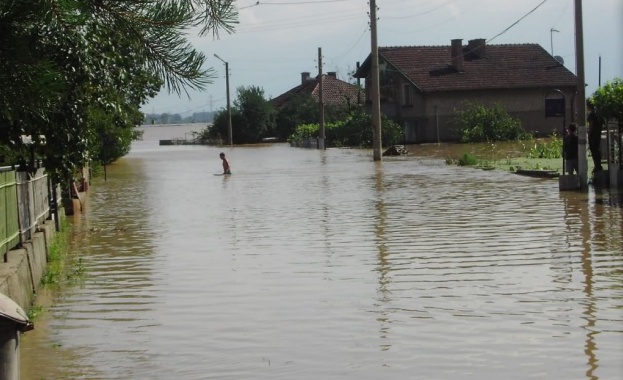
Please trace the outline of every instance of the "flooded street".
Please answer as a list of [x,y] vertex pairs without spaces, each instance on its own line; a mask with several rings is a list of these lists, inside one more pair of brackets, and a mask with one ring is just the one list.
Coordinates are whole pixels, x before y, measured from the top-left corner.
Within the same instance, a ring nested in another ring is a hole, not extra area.
[[[190,131],[147,126],[143,141],[135,142],[130,154],[107,169],[107,179],[94,179],[84,215],[69,217],[76,231],[72,239],[72,254],[86,274],[76,285],[38,296],[46,311],[35,322],[35,330],[23,335],[21,351],[22,379],[258,379],[275,380],[310,379],[623,379],[623,211],[620,195],[589,189],[588,193],[558,192],[558,181],[529,178],[502,172],[450,166],[426,153],[428,148],[409,147],[413,154],[374,163],[370,150],[331,149],[324,151],[291,148],[283,143],[248,147],[158,146],[158,139],[181,137]],[[220,151],[225,152],[232,167],[232,176],[221,176]]]

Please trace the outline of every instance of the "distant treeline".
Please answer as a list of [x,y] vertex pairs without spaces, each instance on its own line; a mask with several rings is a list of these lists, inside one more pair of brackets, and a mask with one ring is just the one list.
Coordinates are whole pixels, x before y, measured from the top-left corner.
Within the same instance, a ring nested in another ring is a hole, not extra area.
[[216,112],[196,112],[189,116],[183,117],[179,114],[171,114],[167,113],[157,114],[145,114],[144,124],[147,125],[175,124],[203,123],[209,123],[213,122],[214,116]]

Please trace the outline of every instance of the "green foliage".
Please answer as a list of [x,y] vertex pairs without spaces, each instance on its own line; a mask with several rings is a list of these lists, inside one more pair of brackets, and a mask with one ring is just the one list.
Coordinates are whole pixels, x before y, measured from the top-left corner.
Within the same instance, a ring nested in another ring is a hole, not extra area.
[[456,123],[461,142],[490,142],[515,140],[528,138],[529,134],[523,129],[519,120],[508,115],[504,108],[499,105],[488,108],[479,103],[465,102],[463,110],[459,111]]
[[459,159],[457,164],[460,166],[474,166],[478,164],[478,162],[477,158],[473,155],[469,153],[464,153],[462,157]]
[[22,149],[20,135],[33,135],[35,156],[44,157],[47,170],[56,177],[64,177],[90,159],[89,154],[98,147],[97,139],[104,137],[115,142],[118,149],[111,155],[97,157],[105,161],[125,152],[130,128],[141,123],[140,107],[147,99],[156,95],[162,86],[179,95],[188,88],[203,89],[211,80],[214,71],[204,68],[205,55],[193,48],[188,39],[189,28],[196,27],[201,36],[210,32],[217,37],[219,30],[232,31],[238,15],[233,0],[214,1],[200,0],[160,1],[152,0],[86,1],[63,1],[0,1],[0,122],[0,144],[18,152]]
[[237,98],[234,102],[234,106],[239,112],[239,118],[236,119],[236,124],[232,118],[232,124],[235,131],[233,140],[237,143],[253,143],[258,142],[264,137],[269,137],[274,136],[275,130],[275,125],[274,121],[275,117],[274,110],[270,103],[264,97],[264,90],[253,85],[248,87],[239,87],[237,90]]
[[[237,144],[254,143],[260,142],[263,137],[272,137],[275,132],[275,122],[274,124],[275,113],[273,108],[269,102],[264,98],[264,93],[263,89],[253,86],[247,87],[239,87],[237,91],[237,96],[231,109],[233,143]],[[206,141],[219,140],[226,141],[228,134],[228,117],[226,108],[216,113],[212,127],[205,128],[200,134],[202,140]]]
[[[115,119],[114,115],[95,107],[88,109],[87,118],[87,123],[92,134],[92,138],[88,139],[90,143],[90,153],[95,165],[108,165],[123,156],[129,153],[132,141],[142,138],[142,132],[135,128],[134,123],[119,118]],[[140,117],[140,113],[135,115]]]
[[295,133],[296,128],[300,125],[313,123],[318,121],[319,109],[318,104],[313,96],[309,94],[300,94],[289,99],[289,100],[282,108],[277,111],[275,120],[276,122],[276,137],[284,140]]
[[42,281],[42,285],[50,285],[57,284],[61,281],[65,267],[65,259],[68,253],[69,247],[69,242],[71,234],[71,228],[66,219],[63,219],[61,225],[61,230],[55,234],[51,242],[48,253],[48,263]]
[[555,158],[562,158],[562,151],[563,141],[561,137],[554,132],[549,138],[545,140],[537,141],[531,140],[529,145],[523,144],[523,149],[527,154],[528,158],[544,158],[548,159]]
[[591,97],[596,109],[600,116],[607,120],[610,119],[616,119],[620,122],[623,122],[623,80],[619,78],[615,78],[615,79],[598,88]]
[[298,140],[318,137],[320,133],[320,128],[318,124],[302,124],[297,126],[294,134],[290,136],[289,140],[293,141]]
[[35,321],[38,317],[42,315],[45,309],[41,306],[33,306],[28,310],[27,315],[29,321]]
[[[344,119],[336,122],[325,124],[326,141],[326,145],[335,147],[344,146],[348,146],[371,147],[373,140],[373,132],[371,116],[360,110],[354,112]],[[402,139],[402,129],[399,125],[383,115],[381,120],[382,142],[385,146],[394,145]],[[289,137],[290,141],[319,137],[319,124],[304,124],[297,126],[294,134]]]

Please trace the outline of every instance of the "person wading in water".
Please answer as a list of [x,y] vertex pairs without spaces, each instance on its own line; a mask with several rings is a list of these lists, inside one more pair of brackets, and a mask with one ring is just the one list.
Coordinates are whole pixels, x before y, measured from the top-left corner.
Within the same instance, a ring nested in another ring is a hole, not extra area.
[[232,174],[230,168],[230,166],[226,158],[224,153],[221,152],[220,155],[221,161],[222,159],[223,169],[223,173],[224,175],[228,174]]

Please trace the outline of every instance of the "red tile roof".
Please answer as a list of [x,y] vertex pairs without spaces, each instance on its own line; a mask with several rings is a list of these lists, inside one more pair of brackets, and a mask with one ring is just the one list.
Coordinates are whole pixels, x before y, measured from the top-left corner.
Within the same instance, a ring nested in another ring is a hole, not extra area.
[[[351,105],[357,104],[358,90],[357,86],[343,81],[331,75],[323,75],[323,96],[325,105],[346,105],[348,98]],[[299,94],[311,94],[318,102],[319,96],[319,82],[317,78],[313,78],[272,99],[271,102],[275,107],[280,108],[292,97]],[[365,102],[365,96],[364,91],[361,91],[361,102]]]
[[[486,45],[486,52],[483,58],[478,58],[463,44],[463,71],[459,72],[451,66],[451,46],[425,46],[383,47],[379,48],[379,62],[387,61],[387,70],[396,70],[400,72],[422,91],[427,92],[487,89],[562,87],[576,86],[576,76],[560,63],[538,44],[515,44],[511,45]],[[370,57],[368,57],[355,76],[364,77],[369,73]]]

